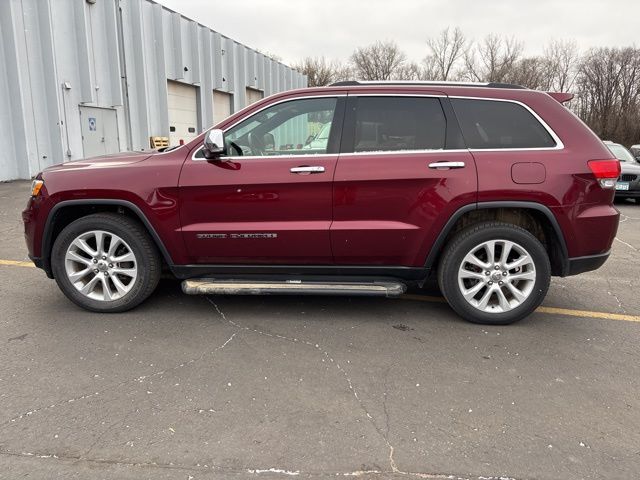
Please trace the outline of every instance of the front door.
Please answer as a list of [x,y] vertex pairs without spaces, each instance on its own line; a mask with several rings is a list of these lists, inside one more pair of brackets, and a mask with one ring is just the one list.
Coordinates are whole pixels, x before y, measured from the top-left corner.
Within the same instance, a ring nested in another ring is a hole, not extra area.
[[342,151],[337,165],[334,183],[334,221],[331,228],[331,239],[335,263],[342,265],[423,266],[432,244],[448,219],[461,205],[476,203],[477,187],[477,175],[473,157],[465,148],[448,100],[445,95],[435,92],[431,95],[399,96],[369,93],[348,95]]
[[[226,153],[221,160],[207,161],[199,150],[186,160],[180,176],[181,219],[184,242],[192,264],[332,264],[329,230],[332,218],[332,181],[335,169],[344,108],[344,97],[323,96],[315,98],[288,99],[258,111],[225,131]],[[323,141],[316,140],[326,127],[332,133]]]

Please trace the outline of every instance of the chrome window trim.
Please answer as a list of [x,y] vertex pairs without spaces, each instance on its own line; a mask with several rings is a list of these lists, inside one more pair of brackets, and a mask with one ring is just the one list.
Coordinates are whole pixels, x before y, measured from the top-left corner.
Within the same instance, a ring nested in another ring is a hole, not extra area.
[[[347,93],[343,93],[339,94],[309,95],[284,98],[272,103],[268,103],[259,109],[251,113],[251,115],[243,117],[225,128],[223,131],[225,133],[230,129],[262,111],[273,106],[291,101],[307,99],[332,98],[346,97]],[[243,156],[219,157],[222,159],[232,159],[273,158],[292,157],[292,155],[266,155],[262,156]],[[195,149],[191,157],[191,161],[206,161],[209,159],[203,158],[195,158],[196,154],[203,149],[203,145]],[[337,156],[339,153],[331,154],[325,154],[296,155],[305,158],[310,157],[314,158],[317,156]],[[209,129],[204,132],[206,134]]]
[[457,149],[437,149],[415,150],[396,150],[380,152],[373,151],[369,152],[356,152],[340,153],[340,156],[372,155],[385,154],[422,153],[469,152],[510,152],[533,151],[548,151],[561,150],[565,148],[563,143],[560,138],[550,126],[530,107],[524,103],[516,100],[485,97],[449,95],[443,94],[399,93],[386,92],[378,93],[365,93],[355,92],[348,95],[351,96],[378,96],[427,97],[457,99],[484,100],[489,101],[509,102],[520,105],[530,112],[549,134],[557,145],[551,147],[502,148],[479,148]]
[[552,147],[537,147],[515,148],[471,148],[468,150],[472,152],[476,151],[480,152],[485,151],[544,151],[561,150],[565,148],[564,144],[560,138],[552,128],[530,107],[526,104],[517,100],[509,99],[503,99],[482,97],[460,96],[448,96],[452,99],[459,99],[480,100],[502,102],[513,103],[524,107],[545,129],[556,143],[556,145]]
[[[421,153],[425,154],[430,153],[443,153],[454,152],[452,153],[468,152],[468,149],[448,149],[450,150],[444,149],[423,149],[401,150],[377,151],[353,152],[339,153],[340,156],[351,156],[374,155],[384,155],[391,154],[395,155],[402,154],[416,154]],[[354,92],[353,94],[349,92],[349,97],[416,97],[439,98],[447,98],[447,94],[407,93],[366,93]],[[443,114],[446,122],[446,115],[443,108]]]
[[[357,152],[342,152],[331,154],[299,155],[300,157],[335,156],[349,156],[403,154],[411,154],[422,153],[426,154],[437,153],[487,152],[512,152],[535,151],[550,151],[563,150],[565,147],[563,142],[553,129],[530,107],[526,104],[517,100],[485,97],[448,95],[444,94],[398,93],[389,92],[369,93],[354,92],[345,94],[314,95],[291,98],[286,98],[263,107],[252,114],[256,114],[265,109],[278,104],[298,99],[350,97],[365,96],[422,97],[480,100],[514,103],[523,107],[542,125],[556,143],[553,147],[502,148],[483,148],[404,150]],[[289,158],[293,155],[272,155],[264,156],[221,157],[232,159],[241,158],[245,159],[260,158]],[[202,146],[195,150],[191,157],[192,161],[206,161],[206,158],[194,158],[198,151],[202,150]],[[249,117],[239,120],[223,130],[225,132]]]
[[[324,157],[333,158],[338,157],[338,152],[333,154],[312,154],[290,155],[255,155],[224,157],[223,156],[219,157],[221,160],[225,160],[231,162],[236,161],[242,159],[274,159],[283,158],[292,159],[296,158],[307,159],[323,159]],[[197,161],[209,161],[205,158],[192,158],[192,160]],[[199,150],[203,147],[201,147],[197,150]]]
[[438,153],[436,154],[459,153],[467,153],[471,150],[467,149],[425,149],[421,150],[419,149],[415,150],[401,150],[379,151],[352,152],[339,154],[340,157],[354,156],[358,156],[383,155],[396,155],[403,154],[407,155],[414,154],[431,154]]

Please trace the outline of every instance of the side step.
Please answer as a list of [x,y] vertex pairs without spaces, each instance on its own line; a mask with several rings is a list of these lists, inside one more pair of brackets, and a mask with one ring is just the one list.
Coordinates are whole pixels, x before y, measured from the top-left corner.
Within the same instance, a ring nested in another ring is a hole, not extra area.
[[329,282],[315,281],[291,280],[280,281],[232,280],[207,278],[183,280],[182,289],[184,293],[192,295],[203,294],[232,295],[286,295],[290,294],[305,295],[348,295],[394,297],[399,296],[406,292],[407,286],[403,283],[389,280],[365,282],[333,281]]

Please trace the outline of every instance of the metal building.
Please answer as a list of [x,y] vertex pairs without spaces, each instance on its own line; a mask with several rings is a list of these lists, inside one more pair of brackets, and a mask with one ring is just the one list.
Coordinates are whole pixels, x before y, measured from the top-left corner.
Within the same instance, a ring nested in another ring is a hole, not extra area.
[[306,86],[306,77],[285,65],[150,0],[0,0],[0,11],[0,180],[29,178],[47,166],[69,160],[126,150],[150,149],[155,137],[168,137],[171,144],[189,140],[206,128],[248,104],[272,93]]

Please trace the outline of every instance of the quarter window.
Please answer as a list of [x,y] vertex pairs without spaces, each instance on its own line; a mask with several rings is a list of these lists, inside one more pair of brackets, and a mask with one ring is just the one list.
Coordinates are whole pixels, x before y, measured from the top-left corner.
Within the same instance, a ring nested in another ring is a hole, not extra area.
[[445,145],[446,127],[446,121],[440,102],[437,98],[422,97],[365,97],[357,97],[357,104],[355,117],[354,152],[418,150],[443,149]]
[[467,147],[473,149],[533,148],[547,148],[554,147],[556,143],[546,128],[524,107],[516,103],[505,101],[482,100],[472,99],[450,99],[461,127]]

